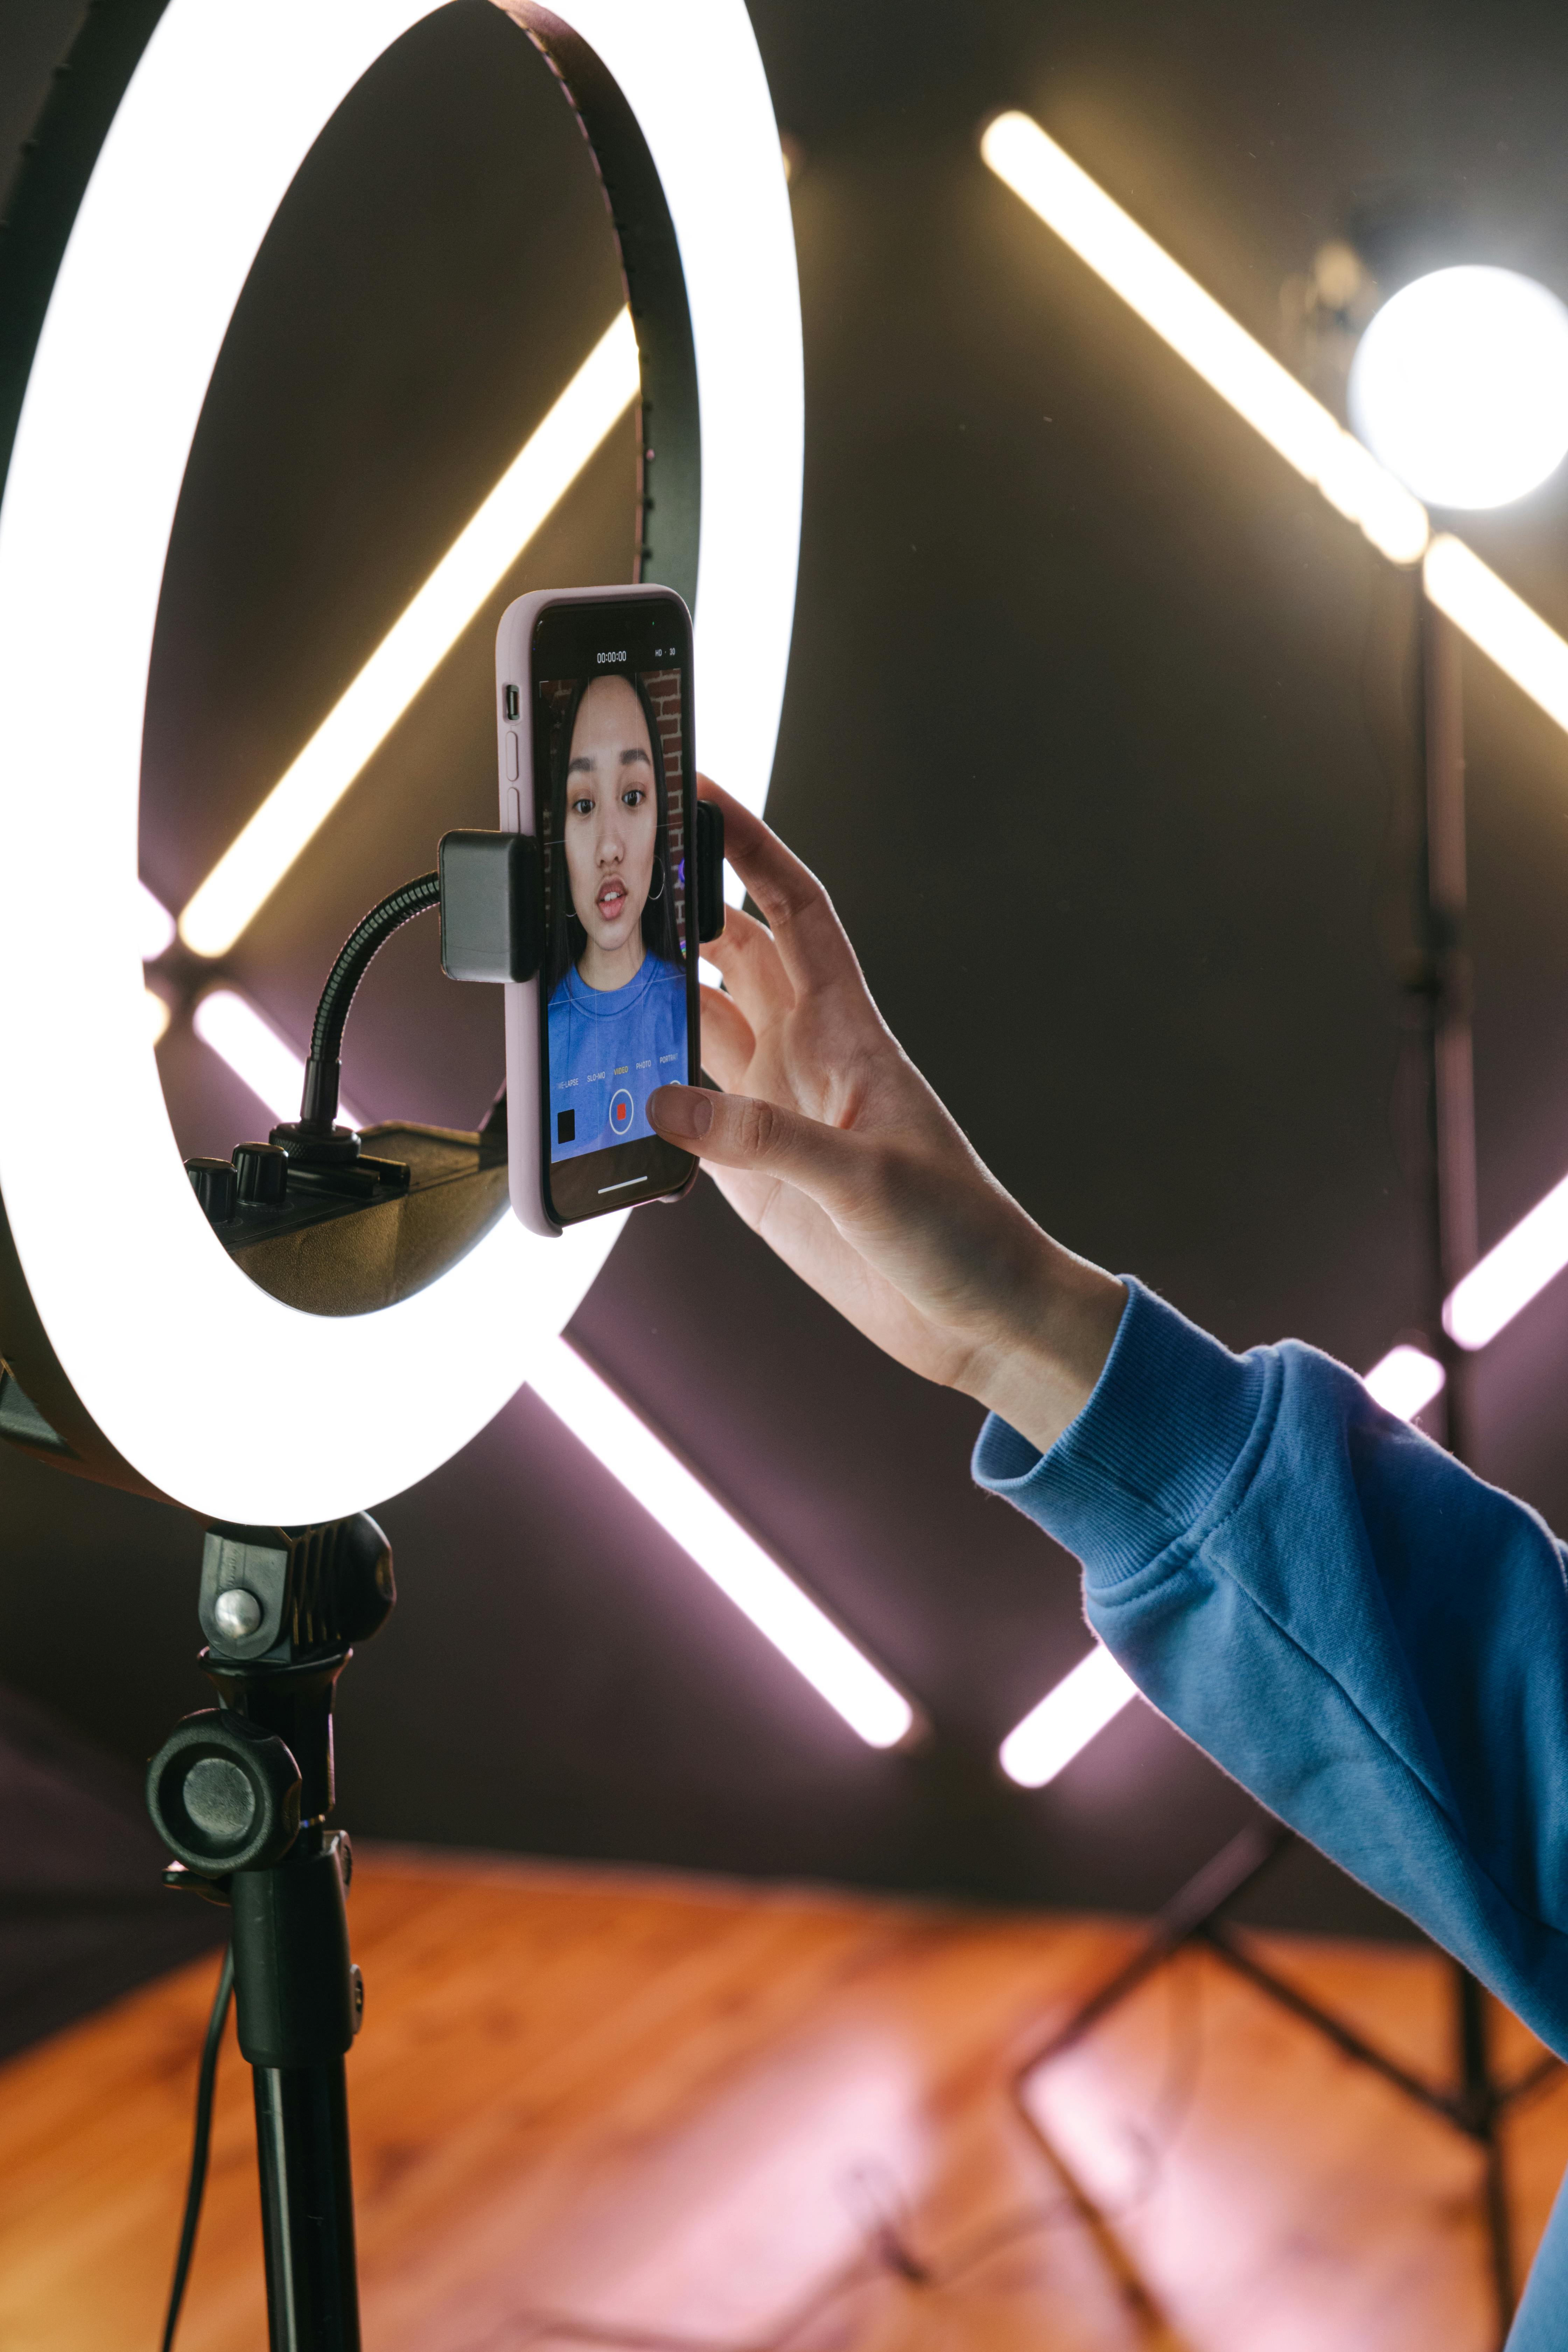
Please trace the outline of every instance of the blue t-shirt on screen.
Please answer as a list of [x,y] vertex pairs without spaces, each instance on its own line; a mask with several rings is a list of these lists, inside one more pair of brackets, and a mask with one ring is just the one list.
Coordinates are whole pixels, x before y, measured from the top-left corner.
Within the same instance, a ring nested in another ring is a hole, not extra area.
[[619,990],[599,991],[587,987],[574,967],[570,968],[548,1001],[551,1157],[559,1160],[654,1134],[644,1108],[649,1094],[661,1085],[687,1078],[688,1036],[685,974],[680,968],[648,951],[633,980]]

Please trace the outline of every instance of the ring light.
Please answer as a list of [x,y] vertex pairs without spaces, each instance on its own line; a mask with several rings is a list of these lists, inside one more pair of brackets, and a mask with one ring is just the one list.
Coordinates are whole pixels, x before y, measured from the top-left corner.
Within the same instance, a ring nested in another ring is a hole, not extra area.
[[[147,672],[168,541],[195,427],[226,331],[258,247],[303,158],[351,89],[391,44],[435,9],[431,0],[271,0],[260,10],[213,0],[130,0],[92,17],[56,96],[5,239],[12,348],[0,390],[0,447],[14,430],[0,514],[0,864],[9,892],[0,939],[0,993],[10,1009],[0,1046],[0,1349],[20,1384],[89,1473],[234,1522],[295,1524],[342,1517],[424,1476],[462,1446],[511,1396],[576,1307],[619,1229],[611,1218],[545,1244],[508,1218],[424,1290],[371,1314],[317,1317],[247,1280],[212,1233],[184,1174],[149,1042],[138,941],[137,811]],[[687,0],[675,37],[651,32],[645,0],[515,0],[509,9],[560,74],[599,160],[626,271],[659,484],[652,574],[694,596],[704,761],[758,808],[766,793],[793,619],[803,447],[802,360],[794,246],[776,126],[743,0]]]

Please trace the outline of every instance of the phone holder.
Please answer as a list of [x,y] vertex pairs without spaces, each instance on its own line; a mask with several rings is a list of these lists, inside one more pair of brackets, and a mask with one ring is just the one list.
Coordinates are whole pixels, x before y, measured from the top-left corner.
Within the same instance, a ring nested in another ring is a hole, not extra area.
[[[501,1217],[507,1204],[507,1108],[504,1088],[479,1135],[391,1123],[357,1132],[336,1124],[341,1046],[349,1003],[377,948],[414,915],[439,908],[442,968],[452,980],[497,984],[531,979],[540,968],[543,938],[542,866],[532,837],[497,832],[454,831],[441,839],[437,872],[394,893],[363,919],[333,966],[318,1010],[300,1118],[273,1128],[268,1142],[238,1144],[229,1161],[198,1158],[186,1163],[193,1189],[231,1257],[265,1290],[320,1315],[355,1315],[395,1303],[436,1279]],[[722,811],[713,803],[698,802],[694,842],[694,914],[700,942],[719,937],[724,928]],[[18,1442],[47,1447],[49,1436],[38,1415]],[[12,1411],[32,1411],[19,1396]]]

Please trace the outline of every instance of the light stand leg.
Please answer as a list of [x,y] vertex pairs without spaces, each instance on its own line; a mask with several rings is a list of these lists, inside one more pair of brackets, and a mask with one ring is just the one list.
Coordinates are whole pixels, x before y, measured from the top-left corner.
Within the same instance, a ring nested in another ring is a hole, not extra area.
[[1443,1305],[1479,1255],[1472,1034],[1473,980],[1467,937],[1468,894],[1460,644],[1453,625],[1423,596],[1419,604],[1425,793],[1420,919],[1424,934],[1422,967],[1414,985],[1426,1002],[1428,1053],[1427,1239],[1429,1295],[1426,1319],[1446,1375],[1446,1434],[1449,1452],[1467,1464],[1473,1455],[1468,1354],[1451,1339],[1443,1322]]
[[1487,1993],[1481,1985],[1456,1962],[1455,1970],[1458,2105],[1483,2154],[1483,2200],[1493,2287],[1501,2336],[1506,2335],[1517,2301],[1513,2267],[1511,2225],[1500,2122],[1508,2102],[1508,2092],[1499,2085],[1492,2068]]
[[[1428,1230],[1430,1280],[1429,1329],[1445,1373],[1446,1440],[1457,1461],[1474,1464],[1472,1357],[1447,1334],[1443,1305],[1479,1256],[1472,1032],[1473,978],[1467,937],[1468,893],[1461,649],[1455,625],[1420,594],[1421,709],[1425,774],[1424,918],[1429,1055]],[[1509,2332],[1517,2300],[1500,2121],[1510,2096],[1492,2074],[1485,1990],[1457,1961],[1454,1965],[1459,2107],[1483,2152],[1483,2201],[1500,2341]]]

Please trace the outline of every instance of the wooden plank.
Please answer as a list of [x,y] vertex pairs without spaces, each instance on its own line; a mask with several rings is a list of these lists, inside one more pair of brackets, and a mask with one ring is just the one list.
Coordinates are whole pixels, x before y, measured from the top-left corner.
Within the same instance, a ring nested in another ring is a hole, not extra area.
[[[362,1853],[352,1902],[355,1948],[368,1979],[367,2025],[350,2063],[366,2338],[374,2352],[490,2352],[579,2341],[546,2315],[755,2347],[798,2320],[788,2351],[1124,2352],[1127,2347],[1258,2352],[1482,2352],[1489,2336],[1468,2150],[1202,1956],[1190,1957],[1032,2087],[1032,2108],[1073,2172],[1113,2214],[1117,2232],[1163,2323],[1131,2306],[1008,2097],[1016,2058],[1129,1950],[1126,1926],[572,1869]],[[0,2344],[6,2352],[143,2352],[155,2342],[184,2184],[195,2056],[215,1971],[206,1964],[153,1985],[0,2071]],[[230,2040],[220,2080],[213,2168],[181,2352],[250,2352],[265,2339],[248,2079]],[[1442,1966],[1425,1951],[1270,1939],[1277,1962],[1428,2071],[1447,2062]],[[1512,2132],[1521,2258],[1537,2238],[1568,2147],[1568,2097],[1556,2088]],[[1190,2045],[1185,2000],[1201,1999],[1202,2042],[1190,2101],[1159,2149],[1163,2097]]]

